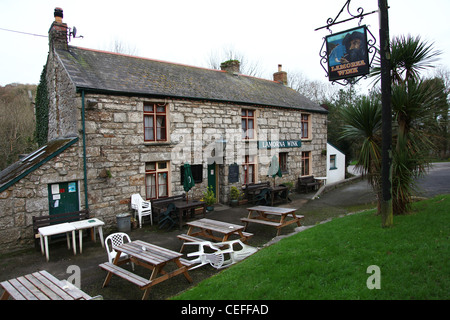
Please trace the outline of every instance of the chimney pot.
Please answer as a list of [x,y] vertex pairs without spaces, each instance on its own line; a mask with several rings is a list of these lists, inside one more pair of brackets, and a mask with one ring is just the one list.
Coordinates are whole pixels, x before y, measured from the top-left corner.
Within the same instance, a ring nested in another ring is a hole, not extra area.
[[49,31],[49,42],[50,48],[64,49],[68,49],[68,29],[67,24],[62,22],[63,14],[63,10],[57,6],[54,10],[54,14],[55,20],[52,24]]
[[57,8],[54,9],[54,13],[55,21],[59,23],[62,23],[63,15],[63,11],[62,9],[57,7]]

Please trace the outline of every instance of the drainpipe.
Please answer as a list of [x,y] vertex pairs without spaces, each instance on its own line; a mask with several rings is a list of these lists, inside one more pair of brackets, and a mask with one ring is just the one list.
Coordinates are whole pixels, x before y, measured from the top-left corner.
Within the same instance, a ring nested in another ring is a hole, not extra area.
[[85,209],[89,211],[88,198],[88,186],[87,179],[86,158],[86,145],[85,124],[85,93],[83,89],[82,92],[82,131],[83,151],[83,165],[84,181],[84,185],[85,205]]

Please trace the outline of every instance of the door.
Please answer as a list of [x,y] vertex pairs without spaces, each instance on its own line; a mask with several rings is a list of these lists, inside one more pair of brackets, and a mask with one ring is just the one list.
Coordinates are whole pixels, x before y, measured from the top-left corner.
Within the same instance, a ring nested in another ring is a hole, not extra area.
[[212,187],[212,189],[216,198],[216,202],[218,201],[217,192],[217,175],[216,164],[215,162],[211,164],[208,164],[207,171],[208,169],[208,187]]
[[78,182],[74,181],[72,182],[67,182],[51,184],[48,185],[49,205],[49,215],[63,213],[74,212],[79,211],[79,193]]

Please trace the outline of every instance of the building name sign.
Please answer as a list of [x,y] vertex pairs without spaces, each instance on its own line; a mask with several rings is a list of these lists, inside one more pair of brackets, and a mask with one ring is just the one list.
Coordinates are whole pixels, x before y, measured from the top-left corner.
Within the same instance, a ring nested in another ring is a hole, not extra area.
[[283,140],[279,141],[258,141],[258,149],[262,149],[281,148],[297,148],[301,147],[301,140]]

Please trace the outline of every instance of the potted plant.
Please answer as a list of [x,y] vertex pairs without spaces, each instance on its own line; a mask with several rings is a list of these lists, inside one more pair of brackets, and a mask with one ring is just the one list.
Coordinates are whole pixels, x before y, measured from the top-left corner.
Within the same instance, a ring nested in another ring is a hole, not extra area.
[[212,186],[208,186],[206,191],[203,193],[203,197],[201,200],[205,202],[207,207],[205,208],[209,211],[213,211],[214,209],[213,205],[215,204],[216,200]]
[[243,194],[237,187],[233,186],[230,189],[230,199],[231,199],[230,203],[232,207],[234,207],[238,205],[239,197],[240,199],[243,195]]

